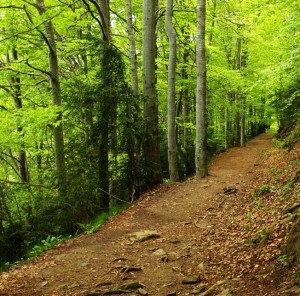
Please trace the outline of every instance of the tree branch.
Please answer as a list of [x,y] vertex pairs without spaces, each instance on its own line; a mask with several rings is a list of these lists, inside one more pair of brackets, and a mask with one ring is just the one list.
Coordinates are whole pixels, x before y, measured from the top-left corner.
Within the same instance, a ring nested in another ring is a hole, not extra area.
[[[21,177],[18,171],[14,166],[13,164],[12,164],[8,161],[2,156],[0,154],[0,160],[2,160],[11,167],[16,174],[19,178]],[[0,152],[1,153],[7,156],[12,158],[14,161],[13,156],[7,155],[2,152]]]
[[102,34],[105,37],[103,38],[107,38],[103,25],[104,21],[104,17],[100,8],[97,2],[93,0],[88,0],[89,1],[95,6],[97,11],[98,11],[100,18],[100,20],[95,16],[91,9],[89,4],[86,1],[86,0],[83,0],[84,4],[86,5],[88,10],[93,18],[96,20],[100,27]]
[[[127,24],[127,19],[126,19],[113,10],[111,8],[110,11],[124,22]],[[135,32],[139,32],[139,31],[136,26],[133,25],[133,28]]]
[[51,78],[51,73],[43,70],[31,65],[30,63],[29,65],[28,59],[25,63],[27,66],[35,70],[47,75],[47,76]]
[[0,6],[0,9],[7,9],[11,8],[16,9],[23,9],[23,7],[13,5],[9,5],[7,6]]
[[13,181],[6,180],[0,179],[0,182],[5,183],[18,185],[22,185],[34,187],[40,187],[48,189],[52,189],[49,187],[45,186],[41,184],[37,184],[25,183]]

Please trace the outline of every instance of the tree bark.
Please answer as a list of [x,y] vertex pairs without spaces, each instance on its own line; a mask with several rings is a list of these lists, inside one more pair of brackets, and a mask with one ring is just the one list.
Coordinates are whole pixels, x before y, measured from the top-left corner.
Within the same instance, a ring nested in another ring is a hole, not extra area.
[[158,109],[156,93],[156,77],[155,73],[156,67],[156,12],[158,1],[156,0],[144,0],[143,5],[143,32],[142,36],[143,44],[143,93],[145,102],[144,103],[144,116],[146,120],[146,134],[147,136],[144,145],[145,167],[147,171],[147,182],[149,187],[154,186],[162,182],[162,172],[160,159],[159,142],[158,117]]
[[132,87],[133,93],[136,97],[139,93],[138,72],[137,61],[136,46],[134,29],[133,25],[132,12],[132,1],[130,0],[126,0],[126,6],[127,24],[127,28],[128,36],[130,43],[130,51],[131,71]]
[[[61,106],[61,94],[59,76],[59,70],[57,53],[56,42],[54,33],[54,29],[51,21],[45,21],[44,23],[45,33],[44,37],[48,48],[48,54],[50,73],[50,84],[52,97],[52,101],[53,105],[57,106]],[[55,123],[53,127],[55,159],[57,183],[58,193],[60,197],[64,197],[67,193],[66,182],[65,160],[64,145],[64,137],[62,121],[62,114],[63,113],[59,112],[56,118]],[[46,12],[46,8],[43,0],[36,0],[36,6],[40,15],[42,15]]]
[[[99,124],[100,128],[99,133],[99,154],[98,159],[99,163],[98,167],[99,171],[99,188],[101,192],[101,209],[105,211],[109,210],[110,206],[110,189],[109,166],[109,125],[111,118],[112,110],[113,106],[111,104],[110,100],[109,95],[104,95],[101,99],[100,105]],[[109,11],[110,4],[110,0],[98,0],[99,5],[100,9],[100,19],[102,24],[103,30],[103,53],[109,51],[111,44],[111,37],[110,14],[110,9]],[[106,59],[104,53],[100,57],[100,65],[102,73],[110,73],[108,68],[110,63]],[[112,81],[102,81],[104,86],[108,86]],[[102,80],[109,80],[111,77],[103,77],[106,76],[102,74]]]
[[206,60],[205,37],[206,7],[206,0],[198,0],[197,13],[197,28],[196,51],[197,75],[196,109],[196,145],[195,154],[196,178],[202,178],[208,175],[207,152],[207,118],[206,95]]
[[177,162],[177,148],[176,129],[176,125],[175,121],[176,117],[175,91],[176,67],[176,32],[173,26],[172,18],[173,16],[173,0],[167,0],[166,13],[166,30],[168,35],[169,41],[169,54],[168,77],[168,151],[169,173],[171,182],[175,182],[179,181],[178,167]]
[[[20,181],[24,183],[30,182],[29,181],[29,174],[27,164],[27,160],[26,156],[25,145],[23,141],[22,140],[21,147],[18,157],[18,164]],[[23,107],[21,93],[21,84],[20,86],[21,81],[19,75],[16,74],[11,78],[12,94],[14,102],[15,107],[18,109],[22,109]],[[11,53],[12,55],[12,60],[17,62],[18,58],[18,53],[16,49],[17,48],[13,48]],[[20,134],[21,134],[23,129],[22,126],[18,126],[17,129]],[[9,61],[9,55],[8,53],[7,57],[8,63]]]

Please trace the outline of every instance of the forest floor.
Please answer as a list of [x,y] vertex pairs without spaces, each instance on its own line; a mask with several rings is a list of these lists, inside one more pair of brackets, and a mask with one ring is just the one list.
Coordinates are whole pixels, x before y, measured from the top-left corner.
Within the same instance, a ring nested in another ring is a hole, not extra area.
[[[234,148],[215,157],[210,167],[209,176],[201,180],[190,179],[182,183],[165,184],[154,190],[144,194],[140,200],[118,215],[113,217],[94,234],[87,235],[65,242],[53,249],[44,253],[37,258],[0,275],[0,295],[114,295],[118,294],[135,295],[170,296],[179,295],[217,295],[221,296],[240,295],[300,295],[300,268],[298,264],[290,265],[281,248],[287,240],[287,230],[290,223],[284,209],[299,201],[299,195],[283,199],[282,193],[285,183],[299,168],[299,147],[292,153],[272,147],[271,135],[263,134],[250,141],[245,148]],[[143,231],[149,235],[142,238],[131,234]]]

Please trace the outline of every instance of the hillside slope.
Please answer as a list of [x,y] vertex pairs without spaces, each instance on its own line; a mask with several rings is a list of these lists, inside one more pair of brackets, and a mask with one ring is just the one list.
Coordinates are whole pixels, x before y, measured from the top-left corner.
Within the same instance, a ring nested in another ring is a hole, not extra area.
[[[66,242],[54,249],[45,253],[35,260],[0,275],[0,295],[113,295],[117,294],[166,296],[177,295],[257,295],[299,295],[300,270],[297,264],[290,266],[289,259],[281,249],[287,240],[287,231],[295,215],[286,213],[286,209],[299,201],[299,186],[298,182],[288,183],[299,169],[299,148],[289,153],[272,147],[271,135],[263,134],[249,142],[245,148],[234,148],[216,157],[210,168],[210,176],[200,181],[191,179],[183,183],[165,185],[144,195],[141,200],[120,214],[114,217],[96,233]],[[132,233],[148,230],[152,232],[140,242]]]

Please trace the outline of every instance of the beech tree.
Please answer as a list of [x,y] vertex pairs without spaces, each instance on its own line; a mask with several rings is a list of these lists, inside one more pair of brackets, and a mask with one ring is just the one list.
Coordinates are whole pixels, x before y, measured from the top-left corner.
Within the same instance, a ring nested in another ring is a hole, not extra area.
[[168,77],[168,156],[169,168],[170,180],[174,182],[179,181],[178,169],[177,164],[177,152],[176,129],[175,123],[176,115],[175,92],[176,66],[176,32],[173,26],[172,20],[173,12],[173,0],[168,0],[166,10],[166,28],[169,39],[169,54]]
[[[61,106],[61,94],[59,74],[59,69],[56,42],[54,34],[54,29],[51,21],[45,19],[44,23],[45,35],[41,30],[40,32],[48,48],[49,68],[49,77],[52,96],[52,102],[54,106]],[[66,174],[65,164],[64,141],[64,137],[62,121],[62,113],[59,111],[57,117],[52,127],[53,131],[55,148],[55,159],[57,178],[57,182],[58,192],[62,199],[66,195],[67,191]],[[36,7],[40,15],[44,15],[47,10],[44,3],[44,0],[36,0]]]
[[156,14],[158,6],[158,0],[143,0],[143,33],[142,38],[143,42],[143,85],[144,107],[144,114],[146,121],[146,139],[144,145],[144,150],[145,166],[147,173],[147,182],[148,186],[156,185],[162,182],[162,173],[160,157],[159,142],[158,110],[156,87],[156,76],[155,72],[156,68]]
[[130,44],[130,53],[131,73],[132,85],[133,93],[136,97],[139,93],[139,89],[138,72],[137,58],[136,45],[134,29],[133,23],[132,10],[132,4],[131,0],[126,0],[126,8],[127,24],[127,28],[128,36]]
[[206,53],[205,42],[206,8],[206,0],[198,0],[197,13],[197,26],[196,53],[197,75],[197,81],[196,104],[196,146],[195,151],[196,173],[196,178],[201,178],[205,177],[208,173],[207,152],[207,118],[206,95]]

